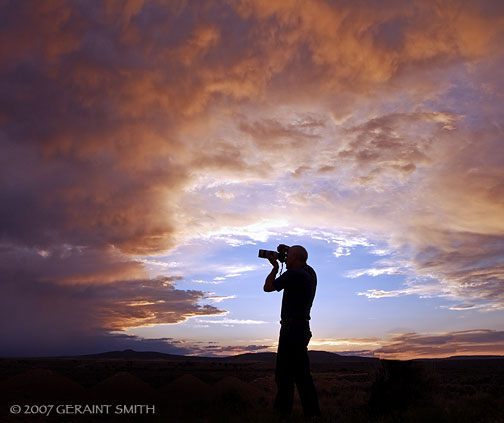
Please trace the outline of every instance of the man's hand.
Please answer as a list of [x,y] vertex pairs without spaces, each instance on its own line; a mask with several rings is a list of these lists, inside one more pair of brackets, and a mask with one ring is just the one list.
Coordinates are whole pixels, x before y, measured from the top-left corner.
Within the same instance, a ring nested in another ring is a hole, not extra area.
[[274,268],[278,270],[279,266],[277,259],[276,259],[272,253],[268,253],[267,256],[268,259]]

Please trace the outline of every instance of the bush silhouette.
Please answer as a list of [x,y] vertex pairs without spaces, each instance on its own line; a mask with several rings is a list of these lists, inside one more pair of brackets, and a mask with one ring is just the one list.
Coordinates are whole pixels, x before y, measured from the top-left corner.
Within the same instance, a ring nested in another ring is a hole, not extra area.
[[436,385],[433,373],[428,363],[424,363],[409,361],[381,360],[381,366],[377,372],[375,380],[371,388],[371,392],[369,402],[369,410],[371,414],[386,414],[399,411],[400,412],[413,407],[425,406],[432,403]]

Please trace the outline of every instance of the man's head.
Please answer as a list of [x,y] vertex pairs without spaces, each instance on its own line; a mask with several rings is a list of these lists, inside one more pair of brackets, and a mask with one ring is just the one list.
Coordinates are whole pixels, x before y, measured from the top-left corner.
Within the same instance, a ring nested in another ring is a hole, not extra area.
[[287,254],[286,262],[286,268],[288,269],[305,266],[308,258],[308,254],[305,248],[299,245],[295,245],[290,247]]

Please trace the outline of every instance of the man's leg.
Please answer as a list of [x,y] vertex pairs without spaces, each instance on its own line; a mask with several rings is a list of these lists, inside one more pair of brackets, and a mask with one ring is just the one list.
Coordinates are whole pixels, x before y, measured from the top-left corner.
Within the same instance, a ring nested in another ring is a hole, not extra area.
[[296,347],[294,356],[295,358],[295,362],[293,367],[295,372],[294,377],[305,416],[309,417],[314,416],[318,416],[321,414],[318,401],[317,393],[315,388],[310,370],[310,366],[307,348],[311,335],[309,328],[304,328],[301,332]]
[[292,411],[294,395],[294,381],[291,345],[287,328],[281,328],[276,362],[275,381],[277,385],[277,394],[274,403],[274,409],[284,416],[289,415]]

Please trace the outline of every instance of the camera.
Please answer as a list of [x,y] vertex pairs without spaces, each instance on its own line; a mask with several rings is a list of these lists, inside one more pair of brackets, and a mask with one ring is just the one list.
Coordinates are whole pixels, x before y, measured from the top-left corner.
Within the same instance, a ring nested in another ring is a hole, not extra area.
[[285,245],[281,244],[277,247],[277,251],[273,251],[260,249],[259,252],[258,257],[261,258],[265,258],[267,259],[269,254],[273,255],[274,258],[283,263],[286,261],[287,253],[289,248],[290,247]]

